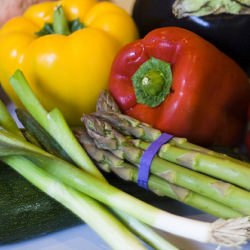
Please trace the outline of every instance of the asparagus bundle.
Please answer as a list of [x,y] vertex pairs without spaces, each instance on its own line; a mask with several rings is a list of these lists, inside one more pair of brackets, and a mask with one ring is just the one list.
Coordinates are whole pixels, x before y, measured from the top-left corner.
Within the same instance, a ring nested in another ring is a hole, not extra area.
[[[158,153],[159,157],[168,161],[182,166],[214,177],[234,184],[250,191],[250,163],[238,160],[223,154],[218,153],[196,145],[189,143],[186,139],[182,138],[174,137],[171,141],[161,147]],[[131,141],[135,146],[145,150],[150,144],[148,141],[152,141],[160,136],[160,131],[140,123],[133,118],[119,113],[111,112],[98,112],[94,115],[110,123],[115,128],[127,135],[135,136],[136,140]]]
[[[160,196],[166,196],[179,201],[210,214],[222,218],[229,218],[238,217],[242,216],[242,214],[224,205],[192,191],[170,183],[163,179],[154,175],[150,175],[148,183],[149,190],[150,190]],[[138,172],[137,168],[114,155],[108,151],[98,148],[95,144],[92,138],[89,137],[86,130],[83,127],[79,128],[75,128],[73,132],[88,153],[95,161],[102,170],[107,172],[111,171],[121,178],[127,181],[132,181],[136,183],[138,176]]]
[[[168,160],[191,169],[199,171],[221,179],[221,180],[230,181],[246,188],[249,187],[249,179],[250,173],[249,168],[250,164],[246,162],[242,162],[227,155],[219,153],[194,144],[190,143],[184,138],[173,137],[171,141],[162,147],[159,151],[159,156],[164,159]],[[121,114],[120,110],[111,95],[106,91],[100,94],[97,104],[97,111],[94,116],[102,118],[124,134],[138,138],[135,140],[131,140],[133,144],[142,149],[146,149],[150,144],[147,142],[151,142],[158,138],[162,133],[158,130],[153,128],[147,124],[141,122],[131,117]],[[227,187],[224,191],[232,189],[221,181],[217,187],[219,188]],[[220,197],[215,198],[220,202]],[[221,201],[225,204],[229,203],[224,203],[224,199]],[[194,186],[193,190],[197,191]],[[131,151],[136,152],[135,151],[131,148]],[[206,181],[210,181],[207,177]],[[246,197],[242,199],[247,199]],[[247,214],[249,214],[248,210]]]
[[[171,162],[166,161],[156,156],[153,160],[151,165],[150,172],[172,183],[201,194],[217,201],[225,205],[230,207],[243,214],[250,215],[250,192],[233,185],[194,171],[190,170]],[[92,115],[84,115],[82,119],[87,129],[88,133],[94,140],[97,146],[103,149],[108,150],[117,156],[128,161],[136,166],[138,166],[144,152],[142,149],[135,147],[130,138],[123,135],[117,131],[108,123]]]
[[[188,142],[185,138],[174,137],[170,142],[161,147],[158,154],[160,157],[169,161],[214,177],[234,184],[250,190],[250,170],[249,172],[250,163],[238,160],[228,156],[229,155],[222,154]],[[133,136],[138,139],[133,141],[136,146],[145,149],[149,146],[149,143],[155,140],[161,135],[160,131],[131,117],[122,114],[118,112],[109,112],[112,110],[106,110],[102,111],[99,109],[94,115],[107,121],[115,128],[127,135]],[[107,93],[101,98],[100,97],[98,106],[101,107]],[[109,96],[109,104],[112,99]]]

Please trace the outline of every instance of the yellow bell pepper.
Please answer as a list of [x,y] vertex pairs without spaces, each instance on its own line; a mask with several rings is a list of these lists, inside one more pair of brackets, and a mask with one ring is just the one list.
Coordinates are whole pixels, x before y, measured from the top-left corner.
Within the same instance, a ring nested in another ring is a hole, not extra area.
[[16,69],[21,69],[30,83],[33,90],[38,96],[44,106],[48,109],[58,107],[63,113],[70,124],[75,125],[79,123],[81,114],[94,111],[96,100],[101,90],[106,88],[109,74],[112,62],[118,50],[127,43],[135,40],[138,36],[137,30],[132,18],[126,11],[114,4],[109,2],[98,2],[94,0],[63,0],[54,2],[45,2],[34,5],[27,9],[23,16],[13,18],[4,25],[0,31],[0,81],[3,87],[12,100],[18,105],[20,104],[9,83],[9,79]]

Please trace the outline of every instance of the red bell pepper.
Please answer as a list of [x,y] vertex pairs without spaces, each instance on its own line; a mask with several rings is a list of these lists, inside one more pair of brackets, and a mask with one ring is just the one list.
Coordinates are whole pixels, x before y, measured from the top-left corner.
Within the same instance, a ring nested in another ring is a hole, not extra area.
[[180,137],[185,137],[195,143],[205,145],[215,145],[231,146],[236,144],[242,139],[246,124],[247,114],[247,108],[250,98],[250,86],[247,76],[241,68],[231,59],[220,51],[210,43],[194,33],[183,28],[171,27],[165,27],[151,31],[142,39],[129,44],[121,49],[113,62],[109,82],[109,90],[124,113],[150,124],[156,128]]

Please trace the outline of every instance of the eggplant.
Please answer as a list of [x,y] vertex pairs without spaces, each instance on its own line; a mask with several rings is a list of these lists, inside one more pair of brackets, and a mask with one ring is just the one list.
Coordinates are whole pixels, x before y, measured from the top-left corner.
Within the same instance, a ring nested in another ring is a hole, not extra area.
[[178,18],[173,14],[172,9],[175,0],[136,0],[132,11],[132,15],[138,28],[140,36],[143,37],[150,31],[156,28],[168,26],[176,26],[185,28],[190,30],[201,36],[215,45],[219,49],[238,63],[243,68],[250,77],[250,14],[244,14],[239,15],[231,14],[212,14],[204,16],[189,16],[181,18]]

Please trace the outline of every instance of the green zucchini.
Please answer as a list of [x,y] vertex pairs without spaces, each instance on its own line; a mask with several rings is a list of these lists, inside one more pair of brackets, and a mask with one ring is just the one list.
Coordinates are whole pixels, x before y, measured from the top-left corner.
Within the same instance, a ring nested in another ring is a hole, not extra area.
[[32,238],[35,237],[57,231],[82,223],[79,219],[68,210],[48,196],[40,191],[21,176],[7,166],[0,162],[0,245]]

